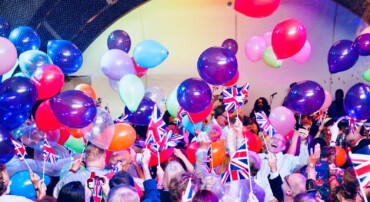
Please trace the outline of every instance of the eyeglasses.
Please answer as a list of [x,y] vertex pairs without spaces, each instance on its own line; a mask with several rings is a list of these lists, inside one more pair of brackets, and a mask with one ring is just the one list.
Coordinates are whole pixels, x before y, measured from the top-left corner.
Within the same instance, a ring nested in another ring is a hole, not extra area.
[[290,175],[286,175],[284,178],[284,179],[289,187],[290,188],[291,188],[290,183],[289,185],[288,179]]
[[280,139],[276,137],[272,137],[271,140],[275,140],[281,142],[285,142],[285,141]]

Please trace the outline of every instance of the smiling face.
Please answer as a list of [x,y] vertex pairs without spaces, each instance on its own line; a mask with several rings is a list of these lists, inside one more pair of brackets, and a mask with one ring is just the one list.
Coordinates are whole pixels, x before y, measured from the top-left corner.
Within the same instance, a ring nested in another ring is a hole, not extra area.
[[276,154],[284,150],[285,150],[285,139],[283,135],[279,134],[275,134],[270,140],[268,146],[269,151],[274,154]]

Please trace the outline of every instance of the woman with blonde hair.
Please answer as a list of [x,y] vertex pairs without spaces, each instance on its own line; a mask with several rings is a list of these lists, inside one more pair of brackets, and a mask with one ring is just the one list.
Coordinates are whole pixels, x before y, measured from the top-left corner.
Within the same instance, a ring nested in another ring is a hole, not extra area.
[[157,187],[160,193],[160,198],[161,202],[166,202],[166,201],[170,202],[170,194],[168,190],[169,190],[169,186],[171,179],[175,178],[176,176],[180,175],[185,172],[185,171],[181,164],[177,161],[171,161],[166,167],[164,173],[163,179],[162,181],[158,181],[158,185]]

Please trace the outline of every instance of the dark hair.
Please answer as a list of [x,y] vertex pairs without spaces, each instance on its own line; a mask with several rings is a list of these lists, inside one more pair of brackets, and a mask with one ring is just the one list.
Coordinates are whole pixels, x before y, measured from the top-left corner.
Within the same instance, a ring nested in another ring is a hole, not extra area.
[[58,200],[56,198],[46,195],[45,196],[38,200],[36,201],[39,202],[55,202]]
[[64,185],[61,189],[58,195],[57,201],[59,202],[63,202],[67,201],[72,202],[85,202],[85,193],[84,186],[78,181],[74,181]]
[[294,197],[293,202],[306,202],[313,201],[317,201],[314,196],[310,195],[312,194],[304,193],[300,193],[298,194]]
[[243,124],[244,126],[251,125],[254,123],[252,119],[251,118],[247,116],[243,116]]
[[219,106],[214,109],[215,114],[214,112],[214,118],[216,119],[220,116],[225,112],[225,107],[223,106]]
[[129,185],[133,187],[135,186],[133,178],[126,172],[124,171],[120,171],[113,175],[113,177],[109,181],[109,185],[110,189],[111,189],[119,185]]
[[324,127],[328,127],[333,125],[335,122],[335,120],[333,119],[331,119],[327,121],[324,125]]
[[194,192],[198,192],[196,191],[200,190],[201,184],[200,179],[196,177],[193,173],[187,172],[183,172],[182,174],[175,176],[177,177],[172,178],[169,184],[169,188],[170,196],[171,201],[175,202],[180,201],[182,197],[182,193],[186,190],[188,183],[191,177],[191,179],[192,187]]
[[3,173],[7,171],[6,165],[0,163],[0,196],[7,191],[8,183],[5,183],[4,180],[4,175]]
[[340,94],[344,95],[344,91],[341,89],[337,89],[335,93],[335,95],[338,93],[342,93]]
[[168,111],[167,109],[164,114],[162,120],[163,118],[163,121],[168,125],[171,123],[173,122],[170,122],[170,118],[171,116],[169,112]]
[[266,99],[267,98],[261,97],[259,98],[255,101],[255,102],[254,106],[253,111],[258,112],[258,100],[260,100],[261,98],[263,105],[262,110],[264,111],[267,116],[269,116],[271,107],[269,105]]
[[192,202],[217,202],[219,201],[216,195],[212,192],[208,190],[199,190],[194,196],[192,200]]
[[136,134],[140,136],[140,138],[146,138],[146,134],[148,129],[148,126],[145,126],[133,125],[133,127],[135,130]]

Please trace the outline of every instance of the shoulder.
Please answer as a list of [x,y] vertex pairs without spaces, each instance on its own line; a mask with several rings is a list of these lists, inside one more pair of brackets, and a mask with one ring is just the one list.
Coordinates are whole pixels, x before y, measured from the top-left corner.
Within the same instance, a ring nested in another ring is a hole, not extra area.
[[5,195],[0,197],[0,202],[8,202],[12,200],[14,201],[21,202],[31,202],[33,201],[29,199],[22,196],[12,195]]

